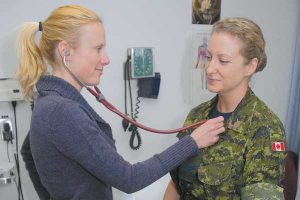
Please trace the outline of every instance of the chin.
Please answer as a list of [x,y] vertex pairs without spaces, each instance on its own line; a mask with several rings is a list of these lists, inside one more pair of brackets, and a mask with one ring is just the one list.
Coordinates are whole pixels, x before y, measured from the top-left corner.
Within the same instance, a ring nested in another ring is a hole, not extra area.
[[99,85],[100,81],[101,80],[99,80],[95,82],[94,81],[92,85],[97,86],[95,85]]
[[89,86],[94,86],[99,84],[100,80],[101,79],[96,79],[98,80],[90,81],[88,83]]
[[208,91],[213,93],[217,93],[221,90],[219,88],[208,85],[207,87]]

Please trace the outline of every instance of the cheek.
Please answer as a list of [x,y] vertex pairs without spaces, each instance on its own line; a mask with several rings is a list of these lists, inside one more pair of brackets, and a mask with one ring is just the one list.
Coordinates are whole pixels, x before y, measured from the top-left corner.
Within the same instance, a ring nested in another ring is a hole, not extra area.
[[82,73],[87,74],[93,72],[95,69],[96,63],[95,58],[94,58],[89,55],[85,56],[81,61],[81,67]]
[[84,59],[79,59],[81,60],[78,60],[75,66],[76,66],[76,67],[75,71],[76,70],[78,75],[83,79],[85,80],[90,78],[92,74],[92,67],[90,63],[89,64],[88,60]]

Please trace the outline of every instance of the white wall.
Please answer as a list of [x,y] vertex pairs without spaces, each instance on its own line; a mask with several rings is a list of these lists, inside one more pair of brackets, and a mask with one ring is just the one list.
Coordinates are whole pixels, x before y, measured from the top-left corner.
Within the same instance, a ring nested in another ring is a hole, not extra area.
[[[123,70],[122,65],[126,58],[126,48],[134,46],[150,46],[155,48],[156,70],[161,73],[162,78],[160,92],[158,100],[142,99],[139,120],[147,125],[162,129],[171,129],[180,127],[189,109],[189,95],[188,91],[189,79],[188,73],[190,54],[191,31],[199,27],[191,24],[191,0],[137,0],[123,0],[107,1],[103,0],[75,1],[59,0],[61,1],[39,0],[2,0],[0,10],[1,15],[0,22],[1,26],[0,39],[0,78],[13,77],[17,64],[14,43],[17,28],[23,21],[42,21],[48,16],[49,12],[58,6],[71,3],[86,6],[94,10],[102,17],[106,29],[107,49],[112,63],[105,69],[100,86],[107,99],[118,108],[124,111]],[[265,70],[254,77],[252,84],[257,95],[263,99],[284,122],[287,109],[291,72],[293,63],[297,25],[299,16],[300,1],[296,0],[223,0],[222,5],[221,18],[232,16],[239,16],[251,18],[260,25],[264,33],[267,44],[268,64]],[[127,160],[133,163],[144,160],[168,147],[176,141],[175,135],[159,135],[141,131],[143,143],[140,150],[134,151],[129,148],[129,134],[123,132],[120,118],[106,110],[95,101],[93,97],[84,91],[83,94],[100,115],[110,123],[112,127],[118,150]],[[145,189],[131,195],[126,195],[120,192],[115,192],[115,199],[132,199],[143,200],[162,199],[165,188],[169,179],[168,174]],[[28,130],[30,118],[30,108],[28,103],[22,102],[17,105],[17,118],[20,146]],[[21,161],[21,171],[24,195],[26,200],[33,200],[38,198]],[[17,199],[15,186],[9,187],[0,187],[0,199]],[[7,114],[13,116],[11,104],[0,102],[0,115]],[[0,161],[7,161],[5,143],[0,140]]]

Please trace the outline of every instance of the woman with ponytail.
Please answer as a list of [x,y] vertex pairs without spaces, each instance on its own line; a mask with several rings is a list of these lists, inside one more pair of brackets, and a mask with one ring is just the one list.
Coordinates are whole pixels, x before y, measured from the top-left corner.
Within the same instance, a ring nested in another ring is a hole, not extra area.
[[[49,193],[52,200],[70,199],[75,200],[94,200],[98,199],[107,200],[112,200],[112,186],[127,193],[135,192],[151,184],[191,156],[198,154],[199,148],[205,148],[218,141],[219,136],[224,130],[222,117],[209,120],[184,138],[164,151],[142,162],[132,164],[123,159],[117,152],[110,125],[101,118],[86,101],[80,93],[84,86],[98,85],[105,66],[110,62],[105,49],[106,45],[104,27],[99,17],[91,10],[78,6],[73,5],[56,8],[45,21],[25,23],[22,27],[17,42],[20,67],[17,72],[17,76],[23,89],[26,99],[35,101],[32,115],[27,153],[32,152],[33,162],[42,184]],[[37,32],[41,33],[38,46],[35,42],[37,38]],[[37,91],[37,97],[34,99],[34,90],[35,86]],[[46,72],[49,65],[50,73]]]

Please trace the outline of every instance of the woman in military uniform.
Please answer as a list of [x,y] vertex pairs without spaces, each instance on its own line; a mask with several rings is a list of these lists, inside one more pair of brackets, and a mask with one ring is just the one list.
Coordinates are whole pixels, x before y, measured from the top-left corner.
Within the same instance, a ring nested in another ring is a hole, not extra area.
[[[206,69],[208,90],[217,94],[213,99],[198,106],[191,110],[186,119],[184,125],[188,125],[199,120],[212,118],[219,115],[224,116],[226,131],[220,136],[220,140],[213,146],[201,149],[198,155],[187,160],[171,172],[172,179],[169,184],[165,193],[164,200],[182,199],[186,200],[203,199],[283,199],[284,160],[286,156],[285,149],[286,143],[284,129],[280,120],[254,93],[249,86],[249,82],[253,74],[263,70],[267,61],[265,50],[265,43],[261,29],[253,21],[243,18],[227,18],[214,24],[210,41],[208,47]],[[177,134],[179,139],[191,133],[191,130]]]

